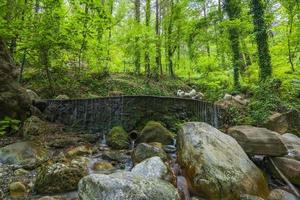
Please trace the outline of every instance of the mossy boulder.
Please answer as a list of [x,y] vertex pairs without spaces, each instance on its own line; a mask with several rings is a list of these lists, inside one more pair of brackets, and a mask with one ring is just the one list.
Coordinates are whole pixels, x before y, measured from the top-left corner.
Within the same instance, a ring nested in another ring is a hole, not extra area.
[[25,120],[25,121],[22,129],[24,138],[29,139],[33,139],[37,136],[41,135],[48,134],[50,135],[61,131],[59,125],[50,123],[42,120],[36,116],[32,116]]
[[37,192],[43,194],[50,194],[71,191],[77,189],[78,182],[82,178],[88,174],[87,167],[88,159],[84,157],[81,157],[68,162],[63,162],[51,163],[47,165],[42,167],[38,170],[37,177],[34,187]]
[[115,126],[117,127],[112,128],[108,135],[107,136],[107,141],[108,145],[112,147],[114,149],[125,149],[129,148],[130,144],[129,134],[120,126]]
[[156,156],[160,157],[162,160],[166,161],[167,159],[167,155],[163,149],[161,143],[151,143],[149,144],[145,143],[141,143],[139,144],[138,144],[134,151],[132,156],[134,163],[138,163],[148,158],[150,158]]
[[139,137],[138,138],[137,142],[140,143],[144,142],[146,143],[155,142],[159,142],[163,144],[172,144],[174,140],[174,134],[171,132],[160,123],[155,121],[149,121],[142,130]]

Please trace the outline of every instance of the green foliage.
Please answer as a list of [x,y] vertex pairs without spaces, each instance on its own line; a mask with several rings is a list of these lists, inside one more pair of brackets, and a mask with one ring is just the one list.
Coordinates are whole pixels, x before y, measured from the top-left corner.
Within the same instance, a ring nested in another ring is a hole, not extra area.
[[9,134],[17,132],[19,130],[20,122],[19,120],[13,119],[9,117],[4,117],[4,119],[0,121],[0,136],[2,136],[9,133]]
[[257,125],[262,125],[266,119],[271,113],[271,112],[278,111],[282,111],[287,110],[287,106],[285,102],[281,100],[279,92],[280,92],[281,85],[281,81],[278,79],[271,79],[262,83],[258,86],[253,89],[253,97],[251,100],[250,104],[248,106],[246,111],[247,115],[246,119],[249,123]]

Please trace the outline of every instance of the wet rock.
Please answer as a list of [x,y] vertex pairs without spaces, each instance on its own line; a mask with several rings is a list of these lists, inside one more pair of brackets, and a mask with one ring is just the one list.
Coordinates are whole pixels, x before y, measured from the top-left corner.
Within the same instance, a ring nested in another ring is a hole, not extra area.
[[282,135],[282,139],[284,143],[288,149],[288,153],[287,157],[290,157],[300,161],[300,138],[295,135],[290,133],[287,133]]
[[27,139],[35,139],[36,137],[36,136],[48,134],[49,135],[54,134],[61,131],[58,125],[47,122],[42,120],[36,116],[31,116],[31,117],[25,120],[22,130],[23,130],[23,136]]
[[162,160],[166,161],[167,159],[167,155],[163,149],[162,150],[162,145],[159,143],[149,143],[151,144],[143,143],[139,143],[133,153],[133,159],[134,163],[138,163],[148,158],[150,158],[156,156],[160,157]]
[[267,199],[268,200],[299,200],[299,198],[298,198],[294,195],[290,193],[280,189],[276,189],[272,190]]
[[240,200],[265,200],[263,198],[256,196],[246,194],[242,194],[240,197]]
[[234,97],[231,95],[226,93],[223,98],[225,100],[230,100]]
[[59,196],[45,196],[38,199],[39,200],[65,200],[65,199]]
[[107,136],[107,141],[108,145],[114,149],[128,149],[130,145],[129,139],[129,135],[128,134],[121,126],[119,126],[112,128],[112,129]]
[[92,170],[98,171],[113,170],[114,168],[114,167],[110,162],[106,161],[98,161],[94,163],[92,168],[94,169]]
[[114,161],[121,162],[128,159],[129,158],[131,157],[127,155],[127,152],[129,151],[119,150],[115,150],[111,151],[107,151],[103,152],[102,157],[102,158],[110,161]]
[[37,93],[32,90],[28,89],[26,89],[26,91],[28,95],[30,98],[31,102],[33,102],[34,100],[38,100],[41,98],[36,94]]
[[208,124],[200,122],[190,122],[183,125],[178,133],[178,160],[189,179],[194,190],[198,192],[205,198],[217,200],[220,199],[225,200],[238,199],[241,194],[249,194],[264,197],[268,194],[268,189],[266,181],[262,173],[248,157],[236,141],[231,137],[221,132]]
[[168,180],[172,176],[170,170],[165,164],[160,157],[156,156],[155,157],[149,158],[134,166],[131,172],[149,178],[149,177],[156,178],[164,179]]
[[34,186],[35,190],[39,193],[46,193],[50,194],[71,191],[77,189],[77,185],[81,178],[87,175],[87,167],[88,159],[81,157],[83,158],[74,159],[69,162],[63,162],[51,163],[40,168],[37,174],[37,178]]
[[22,168],[19,169],[18,169],[14,171],[14,175],[18,176],[22,176],[27,174],[30,172]]
[[276,132],[282,134],[282,133],[286,133],[288,130],[288,122],[285,115],[281,113],[274,113],[270,116],[269,116],[264,124],[264,128],[265,127],[268,129]]
[[71,99],[66,95],[59,95],[54,99],[60,100],[64,100]]
[[29,168],[33,168],[37,165],[48,159],[49,155],[49,152],[39,144],[34,142],[30,142],[28,141],[26,142],[20,142],[11,144],[2,148],[0,148],[0,162],[4,163],[5,164],[11,164],[20,165]]
[[145,142],[143,143],[158,142],[166,145],[168,144],[172,144],[174,139],[174,134],[172,133],[162,125],[161,124],[161,123],[153,121],[149,121],[146,125],[141,132],[140,136],[138,138],[137,142],[140,143]]
[[117,200],[129,200],[134,199],[153,200],[157,199],[162,200],[180,200],[179,195],[177,191],[173,185],[163,180],[158,179],[154,178],[146,178],[130,172],[122,172],[109,175],[97,174],[92,174],[81,179],[79,183],[79,189],[78,191],[80,199],[94,199]]
[[72,157],[79,156],[88,155],[92,154],[92,147],[88,145],[82,145],[80,146],[79,146],[69,149],[66,154],[67,157]]
[[288,153],[286,147],[281,139],[281,136],[277,133],[269,130],[265,128],[260,128],[246,125],[242,125],[240,126],[236,126],[229,128],[228,133],[231,136],[239,143],[246,153],[253,155],[258,155],[279,156],[285,155]]
[[12,198],[20,198],[25,197],[27,192],[26,189],[25,185],[23,183],[19,182],[14,182],[9,184],[9,188],[10,194]]
[[[272,158],[272,159],[274,163],[277,167],[288,179],[291,183],[295,184],[300,186],[300,161],[297,160],[284,157],[274,157],[276,158]],[[277,172],[273,167],[271,167],[273,173],[277,178],[281,178]],[[272,166],[271,164],[269,165]]]
[[177,182],[176,180],[178,190],[180,195],[181,199],[188,200],[190,199],[190,194],[189,190],[188,183],[185,177],[181,176],[177,176]]

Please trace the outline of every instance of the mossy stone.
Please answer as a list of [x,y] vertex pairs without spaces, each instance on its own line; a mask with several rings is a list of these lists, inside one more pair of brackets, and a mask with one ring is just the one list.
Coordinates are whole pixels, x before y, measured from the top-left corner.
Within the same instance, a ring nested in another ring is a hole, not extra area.
[[149,121],[142,130],[140,135],[138,138],[138,142],[140,143],[145,142],[143,143],[158,142],[166,145],[168,144],[172,144],[174,139],[175,135],[166,128],[160,123],[155,121]]
[[114,149],[128,149],[130,145],[129,139],[129,135],[121,126],[117,126],[113,128],[112,128],[107,137],[107,141],[108,145],[112,147]]

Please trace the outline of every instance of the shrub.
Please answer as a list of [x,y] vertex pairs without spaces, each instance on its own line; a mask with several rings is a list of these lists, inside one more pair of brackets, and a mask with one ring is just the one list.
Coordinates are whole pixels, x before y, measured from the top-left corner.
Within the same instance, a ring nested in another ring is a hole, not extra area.
[[0,136],[2,136],[8,133],[11,134],[17,132],[19,130],[20,122],[19,120],[10,118],[11,117],[4,117],[4,119],[0,121]]

